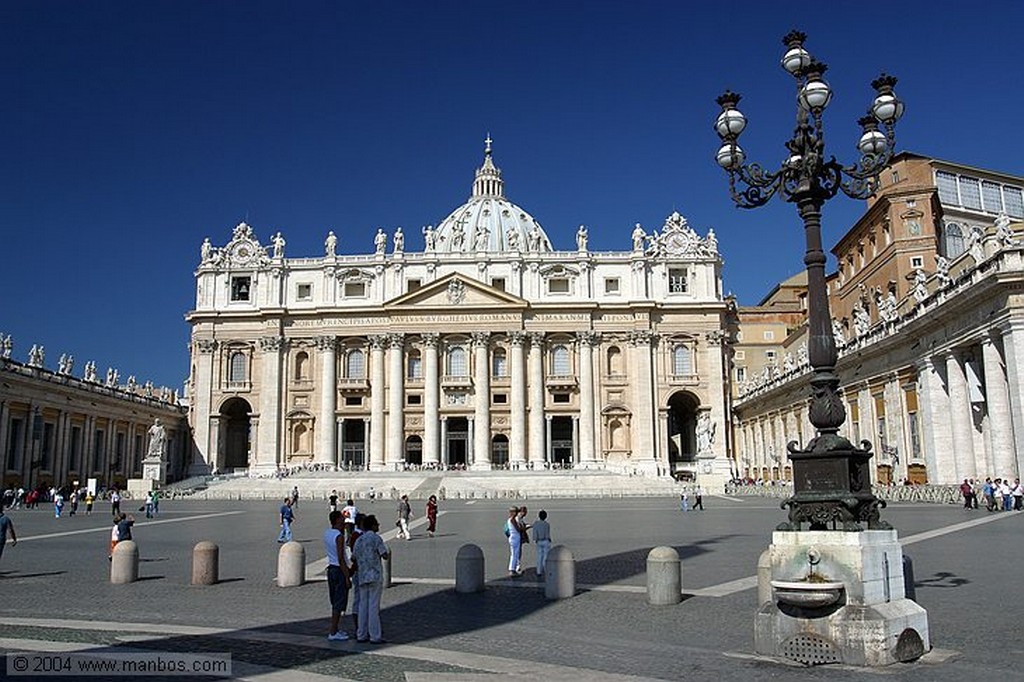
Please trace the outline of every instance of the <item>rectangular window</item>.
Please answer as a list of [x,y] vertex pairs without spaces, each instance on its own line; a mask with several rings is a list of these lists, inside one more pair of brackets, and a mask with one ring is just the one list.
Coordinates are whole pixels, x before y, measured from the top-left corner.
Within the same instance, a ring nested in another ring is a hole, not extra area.
[[566,278],[551,278],[548,283],[549,293],[556,294],[565,294],[569,293],[569,280]]
[[916,257],[911,257],[910,262],[912,268],[923,268],[923,257],[915,256]]
[[669,293],[685,293],[687,290],[687,273],[685,269],[669,269]]
[[553,403],[560,404],[569,404],[571,399],[569,393],[557,393],[552,395],[552,399]]
[[736,350],[734,358],[737,360],[744,360],[745,358],[745,351],[743,350]]
[[620,280],[617,278],[605,278],[604,282],[606,294],[618,294],[620,291]]
[[407,282],[407,292],[417,291],[422,285],[422,281],[419,279],[408,279]]
[[957,183],[956,176],[951,173],[940,171],[936,171],[936,182],[941,204],[960,205],[959,195],[957,189]]
[[363,401],[362,396],[347,396],[345,399],[345,405],[348,407],[358,407],[362,405]]
[[231,301],[249,301],[251,289],[251,277],[247,276],[237,276],[231,278]]
[[770,330],[768,330],[763,332],[763,339],[767,341],[771,341],[774,340],[774,331]]
[[422,396],[419,394],[407,394],[407,405],[420,405],[422,402]]
[[1004,186],[1003,190],[1005,205],[1005,210],[1008,216],[1018,218],[1024,217],[1024,197],[1022,197],[1022,191],[1020,188]]
[[770,361],[774,361],[776,358],[776,351],[772,350],[766,350],[765,352],[765,356],[766,360]]
[[960,192],[962,204],[964,207],[980,211],[982,207],[981,200],[980,182],[977,178],[960,177]]
[[982,186],[982,192],[984,204],[984,211],[991,213],[998,214],[1003,212],[1001,186],[997,183],[987,181],[983,181]]
[[491,279],[491,285],[492,287],[501,291],[506,291],[506,281],[504,277],[495,277]]
[[493,395],[493,404],[507,404],[508,400],[508,395],[503,393],[497,393]]
[[312,296],[312,284],[297,284],[297,299],[301,301],[306,301],[311,300]]
[[736,382],[742,382],[746,380],[746,368],[741,366],[742,367],[736,367]]
[[408,360],[408,378],[413,379],[422,379],[422,358],[417,355],[411,355]]
[[344,287],[343,294],[345,298],[362,298],[366,296],[366,284],[363,282],[345,282]]

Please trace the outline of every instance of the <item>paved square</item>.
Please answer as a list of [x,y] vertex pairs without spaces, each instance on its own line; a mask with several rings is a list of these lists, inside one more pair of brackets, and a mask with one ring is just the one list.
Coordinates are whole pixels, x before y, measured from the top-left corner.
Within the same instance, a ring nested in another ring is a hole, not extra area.
[[[754,576],[757,559],[784,514],[773,499],[707,497],[707,511],[682,513],[675,498],[526,500],[531,520],[542,507],[548,511],[555,543],[569,546],[577,561],[578,596],[560,602],[547,602],[532,573],[533,545],[525,547],[523,579],[506,580],[507,547],[501,529],[508,504],[503,501],[442,501],[437,537],[426,538],[420,506],[414,506],[414,539],[394,540],[394,502],[358,500],[361,509],[378,515],[394,555],[393,572],[397,584],[384,594],[382,620],[389,645],[372,649],[352,642],[328,643],[325,638],[328,613],[326,585],[317,581],[286,590],[275,586],[277,503],[163,502],[159,519],[138,518],[134,534],[141,550],[140,581],[129,585],[109,585],[106,552],[110,517],[106,504],[91,516],[55,519],[48,509],[11,511],[21,542],[6,549],[0,565],[0,651],[83,649],[231,653],[236,677],[271,679],[431,680],[592,679],[853,679],[864,672],[836,666],[808,669],[765,661],[753,655]],[[906,552],[914,558],[918,600],[928,611],[935,653],[922,662],[869,672],[911,680],[954,680],[983,674],[994,679],[1017,679],[1024,652],[1024,636],[1016,626],[1023,513],[967,512],[955,506],[891,505],[883,516],[897,527]],[[675,547],[682,558],[684,601],[675,607],[648,607],[644,594],[646,554],[659,544]],[[478,595],[456,595],[452,589],[455,553],[462,544],[478,544],[485,553],[488,590]],[[303,501],[297,509],[296,538],[303,543],[311,574],[319,568],[323,554],[319,538],[327,522],[325,502]],[[220,545],[220,585],[204,587],[189,586],[192,547],[202,539]]]

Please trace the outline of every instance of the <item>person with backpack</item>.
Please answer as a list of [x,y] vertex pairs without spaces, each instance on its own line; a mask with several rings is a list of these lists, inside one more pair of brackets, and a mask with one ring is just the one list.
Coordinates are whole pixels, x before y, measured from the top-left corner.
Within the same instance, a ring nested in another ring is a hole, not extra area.
[[517,577],[521,575],[519,568],[520,564],[523,529],[518,519],[519,513],[519,507],[510,507],[508,513],[508,518],[504,526],[504,533],[508,540],[510,555],[508,569],[509,577]]

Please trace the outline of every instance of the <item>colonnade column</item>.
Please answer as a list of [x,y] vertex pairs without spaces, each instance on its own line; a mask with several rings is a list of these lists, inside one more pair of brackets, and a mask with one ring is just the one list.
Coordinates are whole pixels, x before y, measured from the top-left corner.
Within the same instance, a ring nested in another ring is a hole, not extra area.
[[526,335],[519,331],[508,334],[511,348],[510,368],[511,382],[511,398],[510,402],[511,414],[510,448],[509,459],[511,463],[520,463],[525,461],[527,449],[526,433],[526,392],[527,378],[525,372],[525,356],[524,345],[526,341]]
[[370,356],[371,374],[371,397],[369,470],[380,471],[385,469],[385,442],[384,433],[385,411],[385,346],[388,338],[384,335],[374,335],[369,338],[371,350]]
[[424,431],[423,460],[424,464],[435,464],[439,462],[439,430],[440,426],[439,415],[439,377],[438,346],[440,335],[436,333],[429,333],[421,335],[425,354],[424,363]]
[[545,390],[543,364],[543,333],[528,333],[530,345],[529,356],[529,382],[530,391],[529,424],[528,434],[529,438],[529,450],[527,460],[541,462],[549,462],[550,458],[547,445],[549,438],[550,424],[546,423],[545,406]]
[[656,465],[655,457],[656,445],[654,438],[654,421],[656,413],[654,408],[652,343],[655,336],[648,330],[639,330],[632,333],[630,337],[632,360],[632,375],[637,378],[633,387],[634,405],[632,440],[633,459],[641,473],[654,473]]
[[474,411],[475,431],[473,439],[474,447],[473,469],[480,470],[487,470],[491,468],[490,380],[490,356],[489,352],[490,338],[490,332],[474,332],[471,337],[474,350]]
[[[218,343],[211,339],[197,339],[194,341],[195,351],[192,355],[196,362],[194,374],[191,378],[191,398],[194,402],[190,417],[194,435],[194,441],[190,448],[190,460],[188,468],[188,475],[204,475],[210,472],[213,451],[210,446],[210,418],[212,410],[212,384],[214,380],[214,370],[213,355]],[[83,459],[81,475],[87,479],[92,472],[86,465],[89,460],[87,453],[91,447],[92,437],[87,430],[83,429],[83,446],[82,453]]]
[[597,445],[595,441],[594,412],[595,399],[594,392],[593,346],[599,342],[599,336],[592,332],[583,332],[578,335],[578,341],[580,364],[579,380],[580,384],[579,440],[580,462],[584,466],[597,464],[599,459],[597,455]]
[[321,336],[316,339],[316,346],[320,352],[321,372],[320,388],[321,392],[321,405],[318,432],[318,446],[315,455],[315,461],[320,463],[337,464],[337,430],[336,423],[337,401],[337,382],[336,353],[337,341],[334,336]]
[[938,366],[934,357],[926,356],[917,363],[918,383],[918,399],[921,424],[931,426],[922,429],[924,456],[929,484],[955,482],[955,469],[953,461],[953,447],[948,416],[949,412],[948,397],[942,387]]
[[[255,452],[255,462],[250,462],[250,467],[254,466],[258,470],[276,470],[280,455],[283,451],[281,433],[281,412],[283,400],[281,374],[281,355],[285,345],[285,338],[278,336],[259,338],[262,373],[260,397],[260,431],[257,439],[260,449]],[[216,462],[220,461],[221,445],[218,441],[215,451]],[[216,428],[216,440],[220,441],[220,423]]]
[[1011,414],[1007,379],[1003,371],[1001,355],[996,344],[999,332],[995,330],[991,330],[982,343],[985,383],[986,403],[991,433],[990,446],[990,466],[983,474],[994,477],[1018,477],[1017,463],[1014,454],[1014,427]]
[[966,478],[972,478],[976,476],[974,457],[973,426],[970,416],[969,396],[963,367],[957,353],[950,350],[946,356],[946,363],[950,406],[949,417],[952,428],[955,475],[954,481],[958,482]]
[[389,388],[388,429],[388,436],[385,451],[386,465],[389,469],[403,460],[405,448],[404,398],[404,334],[396,333],[389,336],[389,370],[388,382]]
[[1014,319],[1003,330],[1002,338],[1008,388],[1010,411],[1013,423],[1015,462],[1014,470],[999,475],[1011,475],[1018,478],[1024,471],[1024,320]]

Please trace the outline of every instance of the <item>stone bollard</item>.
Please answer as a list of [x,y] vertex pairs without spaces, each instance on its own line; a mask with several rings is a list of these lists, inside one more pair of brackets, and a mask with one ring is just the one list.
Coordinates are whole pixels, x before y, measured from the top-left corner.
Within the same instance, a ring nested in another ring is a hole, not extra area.
[[278,559],[277,581],[278,587],[288,587],[304,585],[305,580],[305,551],[300,542],[290,541],[280,547]]
[[125,584],[137,581],[139,572],[139,552],[137,544],[130,539],[117,543],[113,551],[110,569],[110,583],[115,584]]
[[455,571],[455,592],[460,593],[472,593],[484,591],[485,582],[485,561],[483,552],[479,547],[473,544],[465,544],[457,551]]
[[772,602],[773,598],[771,583],[771,551],[767,549],[760,554],[757,565],[757,590],[758,607],[766,603]]
[[393,586],[392,573],[393,568],[392,563],[394,555],[392,551],[387,558],[382,558],[382,580],[384,588],[389,588]]
[[680,603],[682,599],[682,571],[681,562],[677,551],[670,547],[660,546],[652,549],[649,553],[647,559],[647,595],[648,603],[652,605],[671,605]]
[[193,552],[192,572],[191,585],[212,585],[217,583],[219,579],[219,546],[209,541],[201,541],[195,545]]
[[575,595],[575,562],[571,551],[562,544],[551,549],[545,564],[545,597],[550,600],[569,598]]
[[916,602],[916,591],[912,558],[906,554],[903,554],[903,568],[905,597]]

